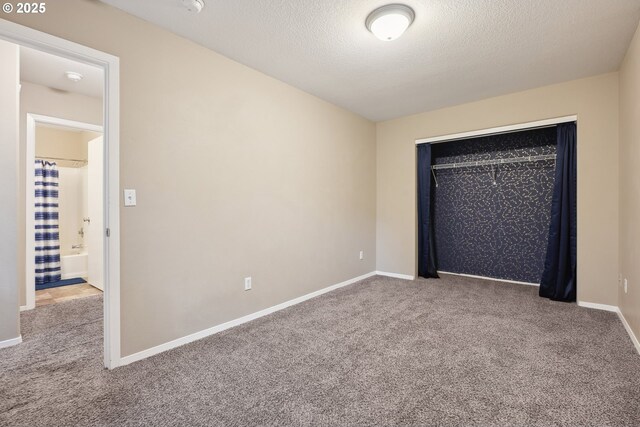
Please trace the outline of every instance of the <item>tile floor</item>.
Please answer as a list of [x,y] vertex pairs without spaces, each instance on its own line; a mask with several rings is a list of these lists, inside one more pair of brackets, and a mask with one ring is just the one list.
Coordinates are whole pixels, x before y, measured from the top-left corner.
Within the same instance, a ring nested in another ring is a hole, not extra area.
[[94,295],[99,295],[103,292],[87,283],[64,286],[36,291],[36,307],[58,303]]

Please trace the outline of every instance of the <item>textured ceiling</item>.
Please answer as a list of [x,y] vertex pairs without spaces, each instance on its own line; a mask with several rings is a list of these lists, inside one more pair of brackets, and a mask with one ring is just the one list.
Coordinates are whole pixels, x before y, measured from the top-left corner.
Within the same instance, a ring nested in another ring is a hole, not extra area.
[[181,5],[181,0],[101,0],[141,18],[159,25],[233,59],[372,120],[383,120],[508,93],[616,70],[622,60],[640,18],[640,0],[402,0],[416,11],[416,19],[405,35],[393,42],[381,42],[365,29],[364,22],[368,13],[377,7],[394,1],[374,0],[205,0],[207,7],[198,15],[189,14]]
[[[81,94],[94,97],[102,97],[103,85],[104,85],[103,72],[101,68],[53,55],[37,50],[24,47],[20,47],[20,77],[21,81],[34,83],[59,90]],[[79,82],[75,83],[67,79],[65,73],[68,71],[78,72],[85,77]]]

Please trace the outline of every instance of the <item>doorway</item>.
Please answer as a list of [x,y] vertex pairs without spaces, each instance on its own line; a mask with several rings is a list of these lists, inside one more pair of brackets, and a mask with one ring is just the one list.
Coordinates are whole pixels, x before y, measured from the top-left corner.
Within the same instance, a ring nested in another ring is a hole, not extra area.
[[[104,241],[103,272],[104,300],[104,360],[104,366],[111,369],[120,365],[120,270],[119,229],[119,59],[115,56],[8,21],[0,20],[0,39],[18,46],[32,49],[99,68],[103,74],[102,85],[102,97],[103,149],[103,216],[102,233]],[[18,162],[18,169],[24,169],[24,162]],[[25,267],[19,263],[19,270],[25,271]],[[22,340],[19,336],[15,341],[17,345]],[[21,171],[19,175],[21,181],[24,175]],[[10,284],[20,288],[20,283]],[[20,202],[20,209],[27,208]],[[19,308],[17,303],[15,309],[17,314]]]
[[[26,309],[94,295],[101,295],[104,290],[104,239],[102,231],[104,227],[103,211],[104,165],[103,126],[27,113],[25,178],[27,199],[26,208]],[[54,186],[55,192],[49,192],[48,186]],[[45,193],[48,204],[42,203]]]

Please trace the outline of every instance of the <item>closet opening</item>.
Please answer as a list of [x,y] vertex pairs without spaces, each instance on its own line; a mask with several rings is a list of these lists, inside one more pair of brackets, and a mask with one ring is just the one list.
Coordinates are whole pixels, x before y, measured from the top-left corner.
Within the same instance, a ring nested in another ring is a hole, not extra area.
[[576,117],[571,117],[540,123],[488,130],[418,141],[418,240],[419,276],[437,278],[441,274],[451,274],[540,286],[540,295],[562,301],[576,301]]

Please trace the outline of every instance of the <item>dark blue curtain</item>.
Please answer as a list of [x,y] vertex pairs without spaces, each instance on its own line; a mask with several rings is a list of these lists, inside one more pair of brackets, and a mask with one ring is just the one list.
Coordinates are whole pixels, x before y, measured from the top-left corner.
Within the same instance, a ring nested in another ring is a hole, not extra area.
[[540,285],[539,295],[553,300],[571,302],[576,300],[576,246],[577,238],[576,224],[577,212],[576,195],[577,191],[576,170],[576,123],[565,123],[557,126],[557,153],[555,177],[548,245],[543,273]]
[[431,277],[438,278],[436,263],[432,215],[431,166],[431,144],[420,144],[417,148],[418,202],[418,272],[419,276],[427,278]]

